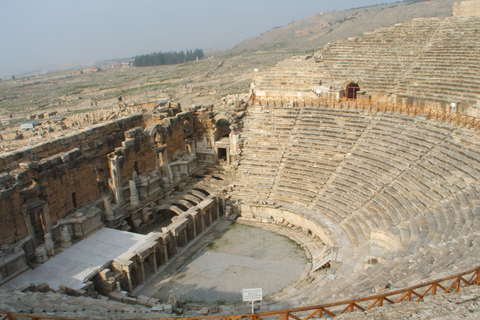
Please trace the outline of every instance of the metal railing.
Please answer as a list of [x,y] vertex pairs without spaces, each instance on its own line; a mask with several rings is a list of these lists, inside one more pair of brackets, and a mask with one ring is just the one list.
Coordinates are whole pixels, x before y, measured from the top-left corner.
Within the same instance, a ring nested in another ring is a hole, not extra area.
[[[296,320],[307,320],[314,317],[318,318],[322,318],[326,316],[335,317],[344,313],[369,310],[375,307],[381,307],[385,304],[396,304],[405,301],[412,301],[417,302],[422,301],[425,296],[430,295],[435,296],[438,292],[449,293],[453,292],[457,293],[461,287],[466,287],[472,285],[480,285],[480,266],[473,269],[452,276],[439,279],[403,289],[391,291],[376,295],[355,299],[314,306],[254,314],[240,315],[212,316],[205,316],[182,318],[154,318],[157,319],[177,319],[190,320],[213,319],[221,319],[225,320],[238,319],[263,320],[265,319],[280,320],[288,320],[292,318]],[[31,315],[4,312],[0,312],[1,320],[21,320],[25,319],[36,320],[42,319],[61,320],[78,320],[78,319],[49,316]]]
[[306,106],[352,110],[358,110],[372,112],[376,113],[381,112],[388,112],[415,116],[422,115],[426,115],[427,119],[432,119],[443,122],[452,123],[456,125],[462,125],[476,129],[480,129],[480,118],[458,113],[443,110],[393,102],[375,101],[355,100],[343,98],[342,99],[310,98],[296,98],[290,99],[268,98],[252,96],[249,100],[251,104],[256,103],[267,106],[283,106],[288,103],[296,107],[308,107]]

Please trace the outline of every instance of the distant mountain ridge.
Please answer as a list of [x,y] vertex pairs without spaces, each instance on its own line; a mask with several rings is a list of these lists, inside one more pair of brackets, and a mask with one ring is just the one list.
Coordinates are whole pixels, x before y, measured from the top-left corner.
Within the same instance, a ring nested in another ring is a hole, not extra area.
[[229,51],[235,53],[245,51],[253,51],[264,50],[268,51],[280,49],[290,49],[306,50],[321,49],[326,43],[361,35],[365,32],[411,20],[414,18],[451,16],[453,4],[460,0],[415,0],[350,9],[349,10],[320,12],[300,21],[293,22],[285,26],[274,28],[256,37],[248,39],[240,43]]

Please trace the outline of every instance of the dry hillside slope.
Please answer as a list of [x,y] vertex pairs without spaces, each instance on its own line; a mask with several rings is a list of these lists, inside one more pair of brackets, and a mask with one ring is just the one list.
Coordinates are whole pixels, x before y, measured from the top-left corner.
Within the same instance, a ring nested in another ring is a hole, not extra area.
[[274,28],[254,38],[248,39],[235,46],[231,51],[238,52],[245,50],[257,50],[294,49],[303,50],[320,49],[325,43],[360,35],[366,31],[372,31],[378,28],[390,26],[410,20],[414,18],[451,16],[453,4],[456,0],[425,0],[423,1],[409,1],[390,4],[350,9],[351,10],[320,12],[302,20],[293,22],[285,26]]

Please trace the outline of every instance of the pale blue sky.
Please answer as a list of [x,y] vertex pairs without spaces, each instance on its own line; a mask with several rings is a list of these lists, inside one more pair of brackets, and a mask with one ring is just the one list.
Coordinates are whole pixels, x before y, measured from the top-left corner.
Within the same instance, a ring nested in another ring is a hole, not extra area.
[[0,0],[0,77],[13,74],[17,74],[52,65],[103,60],[128,57],[158,51],[182,50],[199,48],[204,49],[229,48],[244,40],[258,35],[274,27],[286,25],[322,11],[340,10],[382,3],[396,2],[398,0],[339,0],[335,1],[317,0],[171,0],[43,0]]

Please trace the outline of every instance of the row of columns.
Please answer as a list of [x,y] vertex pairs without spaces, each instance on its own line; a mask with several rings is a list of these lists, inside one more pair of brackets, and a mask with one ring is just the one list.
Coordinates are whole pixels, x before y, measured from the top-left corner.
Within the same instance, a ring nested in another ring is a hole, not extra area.
[[[145,282],[148,277],[150,271],[156,274],[159,267],[167,263],[171,258],[177,254],[177,248],[186,246],[190,241],[194,239],[200,234],[216,220],[220,219],[219,196],[209,196],[199,204],[181,215],[169,226],[158,233],[151,246],[144,251],[135,254],[128,260],[115,260],[112,264],[114,268],[125,272],[128,284],[128,291],[132,292],[135,287],[140,284]],[[147,260],[148,266],[145,265]]]

